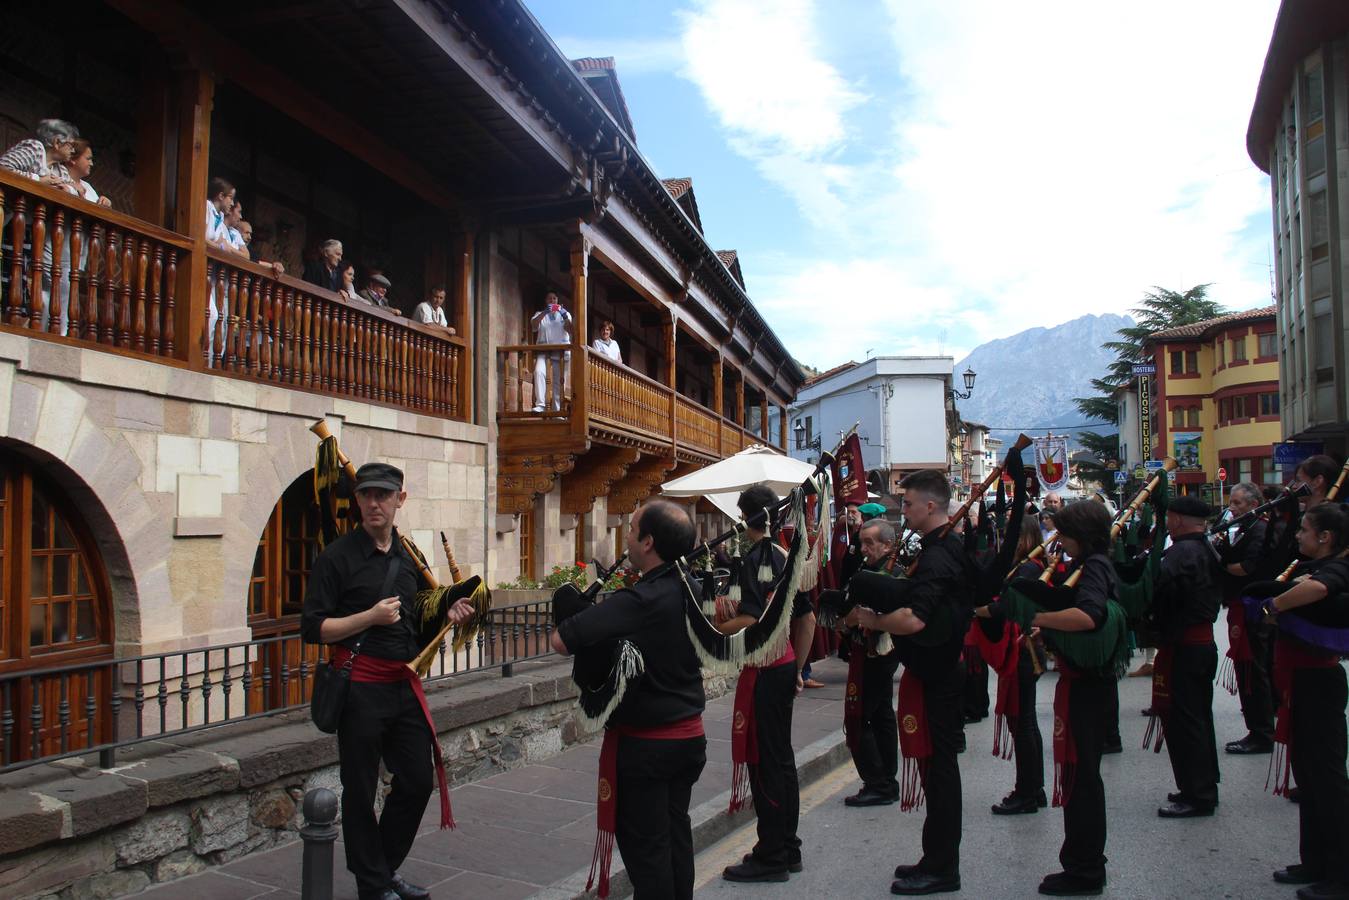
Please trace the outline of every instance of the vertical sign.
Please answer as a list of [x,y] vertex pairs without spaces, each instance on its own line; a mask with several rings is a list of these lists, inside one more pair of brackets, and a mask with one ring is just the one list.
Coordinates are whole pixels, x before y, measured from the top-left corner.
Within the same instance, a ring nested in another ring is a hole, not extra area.
[[1144,375],[1138,378],[1139,413],[1140,421],[1141,453],[1144,460],[1151,459],[1152,444],[1150,398],[1150,381],[1148,376]]

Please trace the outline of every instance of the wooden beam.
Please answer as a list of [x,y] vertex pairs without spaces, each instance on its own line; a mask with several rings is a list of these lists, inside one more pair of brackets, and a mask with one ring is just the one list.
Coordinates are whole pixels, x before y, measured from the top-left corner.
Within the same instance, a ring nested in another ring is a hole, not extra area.
[[136,169],[133,188],[133,211],[137,217],[159,226],[172,229],[174,225],[168,206],[173,190],[176,144],[173,138],[177,130],[170,125],[171,116],[176,112],[171,76],[158,57],[148,57],[142,61],[139,102],[136,119]]
[[582,438],[589,433],[589,404],[587,352],[588,316],[588,272],[590,245],[587,235],[588,227],[581,220],[575,220],[570,249],[570,264],[572,279],[573,330],[571,369],[571,423],[573,434]]
[[[452,289],[455,297],[455,313],[454,326],[458,335],[468,342],[469,349],[477,346],[472,332],[473,322],[471,307],[474,278],[475,236],[470,230],[457,234],[454,243],[455,278]],[[463,362],[460,373],[460,395],[464,400],[466,407],[465,421],[476,422],[473,384],[475,364],[474,353],[461,354]]]
[[177,180],[173,230],[191,241],[191,250],[179,269],[174,328],[178,336],[176,354],[193,368],[205,368],[205,327],[210,293],[207,288],[206,227],[207,194],[209,177],[210,122],[215,84],[211,75],[200,69],[180,74],[178,98],[178,115]]

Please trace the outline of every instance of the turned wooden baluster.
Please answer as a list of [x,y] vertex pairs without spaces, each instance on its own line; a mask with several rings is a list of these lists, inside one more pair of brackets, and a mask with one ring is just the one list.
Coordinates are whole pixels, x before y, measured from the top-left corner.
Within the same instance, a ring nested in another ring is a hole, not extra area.
[[115,346],[115,314],[118,277],[120,233],[114,229],[108,228],[105,246],[100,313],[100,342],[110,346]]
[[[0,188],[0,222],[3,222],[6,211],[8,201],[8,197],[1,185]],[[0,295],[0,321],[6,320],[7,298]],[[4,271],[3,252],[3,241],[0,239],[0,272]],[[12,248],[13,255],[17,257],[19,252],[19,247]],[[0,289],[4,288],[1,282],[0,284]],[[13,290],[11,285],[11,296]],[[2,235],[2,230],[0,230],[0,235]]]
[[245,319],[247,296],[252,275],[230,266],[229,271],[228,316],[226,317],[225,354],[221,360],[222,368],[227,368],[231,371],[238,372],[242,370],[243,324]]
[[330,385],[328,370],[328,328],[327,305],[323,298],[315,297],[313,301],[314,347],[314,388],[326,391]]
[[29,302],[27,328],[40,330],[42,314],[44,304],[42,287],[44,274],[49,275],[49,270],[44,260],[44,249],[46,245],[46,203],[38,202],[34,209],[31,233],[31,244],[32,262],[30,268],[30,277]]
[[426,335],[417,335],[414,344],[414,368],[413,377],[415,385],[415,395],[418,399],[418,408],[430,411],[432,409],[430,388],[426,379],[426,349],[430,342]]
[[303,322],[302,326],[303,352],[302,360],[303,364],[303,384],[307,387],[311,387],[315,384],[314,345],[314,329],[313,308],[314,298],[306,292],[303,296]]
[[206,366],[210,368],[211,358],[208,343],[211,337],[211,310],[214,306],[217,289],[219,265],[209,258],[206,262],[206,275],[207,309],[203,320],[199,322],[193,327],[198,338],[199,348]]
[[175,298],[178,251],[170,247],[167,251],[167,263],[164,275],[164,306],[162,336],[163,355],[172,357],[175,352]]
[[98,342],[100,322],[100,300],[104,276],[104,259],[103,228],[100,222],[95,221],[92,226],[88,254],[86,281],[86,299],[83,307],[84,317],[84,338],[91,342]]
[[391,326],[396,367],[395,372],[396,402],[407,406],[409,397],[407,378],[406,338],[407,334],[404,328]]
[[276,382],[284,381],[281,340],[282,341],[283,296],[286,288],[275,282],[270,288],[269,301],[269,314],[267,326],[269,341],[267,353],[270,369],[269,380]]
[[135,272],[134,251],[136,242],[133,236],[127,235],[122,240],[121,267],[119,277],[118,318],[117,332],[118,344],[125,349],[130,349],[132,345],[132,321],[133,281]]
[[148,284],[151,259],[147,240],[141,240],[137,243],[135,269],[135,278],[133,296],[133,318],[134,346],[138,351],[146,352],[148,326],[147,321],[149,297]]
[[164,246],[155,244],[150,270],[148,312],[149,320],[147,336],[147,349],[153,354],[160,355],[162,351],[162,330],[161,325],[163,312],[162,305],[161,287],[163,280],[164,258]]
[[82,338],[80,293],[85,270],[82,261],[86,251],[84,236],[84,221],[77,216],[72,222],[70,240],[70,272],[68,298],[66,313],[68,322],[66,334],[76,339]]
[[393,327],[386,321],[382,321],[381,325],[379,346],[382,393],[382,399],[386,402],[393,402],[396,391],[396,361],[393,349]]
[[373,324],[369,317],[362,315],[358,315],[360,331],[360,364],[362,388],[362,395],[369,399],[374,399],[376,395],[375,388],[373,360]]
[[250,332],[249,371],[256,377],[262,378],[263,368],[263,358],[266,342],[265,326],[266,316],[265,298],[273,283],[272,279],[260,278],[255,281],[250,297]]
[[64,226],[65,210],[59,206],[54,209],[53,228],[51,233],[52,251],[52,268],[49,274],[50,296],[47,332],[54,334],[63,334],[61,319],[63,306],[61,298],[61,274],[63,266],[63,253],[66,249],[65,244]]
[[339,388],[341,392],[354,395],[353,335],[350,310],[342,305],[338,308],[339,322]]
[[338,363],[337,348],[338,311],[336,307],[325,301],[321,305],[324,324],[323,334],[324,338],[324,385],[327,390],[335,390],[337,386],[337,367]]
[[11,236],[12,251],[10,287],[5,319],[10,325],[21,314],[24,291],[24,272],[23,250],[26,227],[26,211],[27,199],[24,194],[19,194],[14,205]]

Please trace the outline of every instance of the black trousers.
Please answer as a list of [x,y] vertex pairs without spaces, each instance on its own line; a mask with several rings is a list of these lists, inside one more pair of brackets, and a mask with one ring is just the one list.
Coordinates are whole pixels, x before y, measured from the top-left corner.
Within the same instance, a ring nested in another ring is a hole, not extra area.
[[1271,626],[1261,623],[1253,623],[1247,620],[1247,635],[1253,657],[1250,662],[1234,664],[1242,713],[1248,733],[1269,742],[1273,741],[1274,725],[1274,695],[1272,683],[1272,667],[1273,639]]
[[621,737],[617,755],[617,788],[616,841],[637,900],[690,900],[693,894],[694,866],[689,808],[692,789],[706,763],[706,739],[701,737],[678,740],[668,740]]
[[1343,668],[1338,665],[1327,669],[1312,668],[1296,669],[1293,677],[1290,760],[1294,777],[1301,791],[1299,810],[1301,862],[1321,878],[1349,883],[1349,779],[1346,775],[1346,678]]
[[892,655],[867,658],[863,664],[861,692],[862,718],[857,743],[852,755],[858,773],[867,788],[896,796],[899,794],[898,773],[898,733],[894,703],[894,677],[899,664],[898,657]]
[[1042,738],[1036,713],[1037,686],[1040,676],[1034,672],[1030,653],[1023,644],[1018,662],[1017,685],[1019,712],[1012,733],[1014,743],[1016,775],[1015,793],[1025,797],[1036,797],[1044,787],[1044,754]]
[[1217,664],[1217,646],[1211,642],[1204,644],[1174,644],[1171,692],[1171,709],[1163,718],[1165,742],[1170,758],[1177,789],[1186,801],[1198,805],[1212,805],[1217,803],[1219,774],[1213,715],[1213,686]]
[[965,717],[979,719],[986,718],[989,713],[990,700],[989,691],[989,671],[977,648],[967,645],[964,649],[964,654],[969,654],[973,658],[963,663],[966,667],[962,704],[962,711]]
[[922,872],[937,875],[958,875],[962,801],[958,751],[963,733],[961,707],[965,662],[958,658],[947,676],[925,680],[923,684],[926,713],[934,751],[922,776],[927,811],[922,830],[922,857],[918,865]]
[[1118,745],[1122,743],[1121,739],[1119,721],[1119,710],[1120,712],[1118,682],[1112,678],[1107,680],[1106,710],[1105,731],[1107,743]]
[[1066,803],[1063,808],[1065,837],[1058,857],[1065,872],[1096,880],[1104,877],[1107,859],[1104,853],[1107,831],[1104,785],[1100,773],[1101,756],[1109,728],[1107,699],[1118,690],[1115,680],[1081,676],[1070,683],[1068,728],[1075,744],[1077,760]]
[[751,852],[758,861],[771,866],[785,866],[800,859],[801,842],[797,834],[799,815],[799,788],[797,768],[791,740],[791,727],[796,685],[796,666],[794,661],[759,670],[754,692],[756,734],[758,742],[759,763],[749,767],[751,789],[757,820],[758,841]]
[[[338,731],[339,765],[342,788],[342,830],[348,869],[354,874],[361,897],[374,896],[384,891],[410,851],[435,783],[430,729],[412,687],[407,682],[389,683],[352,682]],[[392,787],[377,821],[374,813],[381,759],[392,777]]]

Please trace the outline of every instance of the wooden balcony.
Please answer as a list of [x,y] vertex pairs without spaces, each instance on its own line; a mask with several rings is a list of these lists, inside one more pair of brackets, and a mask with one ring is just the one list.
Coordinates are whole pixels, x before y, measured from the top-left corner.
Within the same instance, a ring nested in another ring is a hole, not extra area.
[[[499,452],[498,512],[517,513],[527,510],[537,495],[549,491],[559,475],[564,481],[564,512],[584,512],[595,497],[606,493],[611,486],[610,512],[627,511],[680,463],[696,468],[735,453],[755,443],[775,445],[653,379],[585,348],[583,398],[574,396],[569,358],[575,350],[568,345],[505,345],[497,348]],[[556,410],[553,403],[553,356],[563,377]],[[535,371],[543,363],[545,391],[537,397]],[[568,481],[585,481],[585,489],[568,490]]]
[[5,222],[0,237],[0,329],[150,360],[168,365],[393,406],[429,415],[466,419],[471,409],[471,356],[464,339],[367,305],[346,303],[337,294],[214,249],[205,249],[204,281],[191,283],[192,244],[187,238],[0,169],[0,210]]

